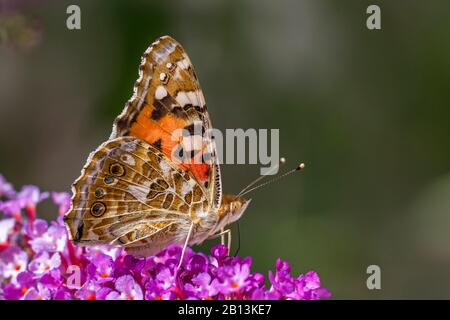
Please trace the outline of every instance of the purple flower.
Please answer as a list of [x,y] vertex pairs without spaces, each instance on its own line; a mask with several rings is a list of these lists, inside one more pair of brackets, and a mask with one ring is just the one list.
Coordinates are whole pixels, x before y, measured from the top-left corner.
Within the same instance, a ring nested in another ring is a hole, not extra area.
[[3,197],[10,198],[14,196],[15,192],[15,191],[11,183],[7,182],[5,178],[0,173],[0,199]]
[[51,298],[51,294],[49,289],[44,285],[40,283],[38,283],[36,288],[31,288],[26,292],[22,298],[22,300],[50,300]]
[[84,256],[86,256],[89,260],[93,259],[98,256],[98,255],[103,254],[110,256],[113,260],[115,260],[123,253],[123,249],[119,247],[115,247],[103,245],[98,245],[100,246],[88,246],[83,248],[84,252]]
[[24,233],[31,239],[35,239],[40,237],[46,232],[48,228],[48,224],[47,221],[41,219],[37,219],[27,224],[26,223]]
[[115,289],[118,291],[111,291],[106,297],[107,300],[142,300],[143,296],[142,289],[132,276],[128,275],[125,275],[118,278],[115,283]]
[[137,258],[131,255],[126,255],[123,260],[123,265],[126,269],[131,271],[134,274],[140,274],[145,265],[146,262],[144,258]]
[[294,292],[295,288],[295,283],[293,279],[290,274],[290,267],[288,263],[278,259],[276,263],[276,271],[274,276],[270,270],[269,273],[269,278],[272,285],[271,291],[273,295],[278,296],[286,296]]
[[102,253],[94,257],[91,262],[87,267],[87,273],[91,279],[95,279],[98,283],[102,283],[114,280],[113,275],[114,267],[114,263],[111,257],[107,255]]
[[20,203],[22,208],[25,208],[30,206],[34,207],[35,206],[39,203],[47,198],[48,198],[49,194],[50,193],[46,192],[41,193],[39,189],[35,186],[30,185],[27,185],[23,186],[20,192],[16,194],[16,198],[19,202]]
[[31,247],[35,253],[38,253],[46,251],[49,252],[61,252],[65,249],[67,241],[67,235],[65,227],[56,223],[52,223],[52,225],[42,234],[38,237],[36,237],[29,241]]
[[61,261],[60,254],[57,252],[55,253],[50,257],[49,253],[44,251],[44,252],[39,253],[30,263],[28,269],[36,275],[40,276],[49,271],[57,268],[61,265]]
[[310,271],[304,275],[300,275],[295,281],[296,287],[295,293],[287,297],[292,299],[313,300],[318,300],[322,298],[329,298],[332,296],[326,288],[320,288],[320,280],[318,275],[315,271]]
[[52,192],[51,195],[53,202],[59,206],[58,211],[58,217],[62,218],[67,211],[69,210],[71,203],[71,198],[69,194],[65,192]]
[[213,258],[212,260],[212,264],[217,267],[221,266],[222,265],[222,261],[227,257],[228,251],[227,247],[223,245],[217,245],[211,250],[211,254]]
[[107,295],[113,290],[107,287],[104,287],[92,280],[88,280],[75,294],[76,299],[87,300],[105,300]]
[[11,218],[7,219],[0,220],[0,246],[3,245],[7,245],[9,236],[11,235],[15,225],[15,219]]
[[34,278],[40,283],[41,283],[51,290],[52,294],[56,294],[60,290],[62,286],[66,286],[66,280],[63,276],[62,271],[61,273],[61,268],[57,268],[56,265],[58,264],[52,264],[56,267],[50,270],[45,273],[40,277],[35,275],[34,273]]
[[15,218],[18,222],[22,220],[21,211],[22,210],[21,201],[13,199],[2,202],[0,202],[0,211],[4,212],[7,216],[11,216]]
[[[54,221],[48,222],[37,217],[36,205],[48,196],[48,193],[41,193],[38,188],[31,186],[24,186],[19,193],[15,193],[1,175],[0,177],[0,193],[6,200],[0,203],[0,207],[8,216],[0,220],[0,299],[45,300],[49,299],[58,300],[79,299],[84,300],[201,299],[300,299],[309,300],[327,298],[331,296],[327,289],[322,287],[317,273],[312,271],[293,278],[288,263],[277,259],[275,273],[269,272],[270,288],[266,287],[264,274],[251,271],[251,258],[230,257],[225,246],[217,245],[212,248],[209,255],[197,252],[188,247],[180,267],[181,247],[173,245],[169,246],[154,256],[143,258],[127,254],[123,248],[108,246],[77,246],[69,241],[62,217],[69,207],[70,199],[67,193],[52,193],[53,202],[59,206]],[[27,214],[22,218],[23,208]]]
[[311,271],[295,279],[290,276],[290,267],[288,263],[278,259],[276,265],[276,272],[274,276],[270,271],[269,274],[269,278],[272,284],[272,288],[269,292],[270,296],[279,297],[285,297],[285,299],[306,300],[317,300],[323,298],[330,298],[331,295],[326,288],[320,288],[320,280],[316,272]]
[[145,286],[146,291],[145,294],[145,298],[149,300],[172,300],[177,297],[176,280],[175,270],[170,268],[163,265],[158,265],[157,268],[156,276],[148,281]]
[[71,293],[68,288],[61,287],[54,293],[53,298],[55,300],[72,300],[73,298],[72,294]]
[[0,279],[4,279],[8,280],[12,283],[16,283],[17,276],[22,272],[27,269],[28,261],[28,256],[26,252],[15,246],[11,246],[6,249],[0,253]]
[[250,268],[251,262],[249,258],[243,263],[238,262],[233,265],[228,266],[224,266],[218,270],[217,278],[214,280],[214,284],[220,292],[226,295],[240,290],[248,283],[246,281],[250,274]]
[[22,272],[18,274],[16,283],[12,283],[8,284],[4,287],[4,296],[6,300],[17,300],[21,299],[23,295],[27,293],[27,292],[34,284],[32,275],[28,272]]
[[199,299],[210,299],[215,296],[219,293],[217,286],[213,284],[213,280],[211,276],[208,272],[202,272],[195,275],[191,280],[191,282],[185,284],[184,289],[188,294],[189,297]]
[[15,217],[17,221],[22,221],[21,213],[22,209],[26,209],[26,212],[30,220],[34,220],[36,213],[36,205],[48,197],[48,192],[41,193],[39,189],[35,186],[27,185],[23,186],[20,192],[13,194],[12,195],[10,191],[11,197],[6,201],[0,202],[0,211],[2,211],[6,214]]

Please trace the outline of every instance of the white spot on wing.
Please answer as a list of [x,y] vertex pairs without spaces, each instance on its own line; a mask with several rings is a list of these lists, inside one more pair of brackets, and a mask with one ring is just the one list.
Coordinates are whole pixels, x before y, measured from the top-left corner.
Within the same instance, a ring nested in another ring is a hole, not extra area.
[[122,154],[121,160],[127,164],[133,166],[135,166],[135,162],[136,164],[134,157],[128,154],[124,154],[123,156]]
[[194,150],[202,150],[203,142],[203,136],[202,138],[201,133],[200,131],[200,135],[191,135],[183,138],[182,143],[183,149],[188,152]]
[[[146,92],[148,89],[150,82],[152,78],[151,76],[147,76],[145,80],[144,85],[143,92]],[[145,98],[144,95],[143,96],[139,98],[139,103],[138,108],[140,108],[140,107],[144,101]],[[136,94],[137,96],[137,91]]]
[[209,213],[204,211],[198,211],[200,212],[196,212],[197,217],[202,218],[203,218],[207,217]]
[[170,166],[166,161],[162,160],[163,161],[160,161],[159,165],[161,170],[165,176],[168,176],[169,174],[172,170]]
[[181,80],[182,78],[180,72],[180,68],[177,67],[174,74],[174,79]]
[[191,103],[187,94],[185,91],[179,91],[177,94],[176,98],[175,98],[178,103],[179,103],[181,107],[185,107],[184,106]]
[[201,106],[200,103],[199,99],[198,98],[198,92],[196,91],[191,91],[187,93],[188,96],[190,101],[191,101],[193,106]]
[[188,69],[189,65],[189,62],[186,58],[178,61],[177,60],[177,65],[182,69]]
[[161,46],[161,47],[154,51],[153,56],[154,60],[158,62],[159,63],[163,61],[165,59],[175,50],[176,46],[173,42],[169,42],[165,44]]
[[133,185],[128,185],[127,190],[138,200],[144,202],[147,200],[147,194],[149,193],[150,189],[143,186]]
[[196,183],[195,180],[191,179],[187,182],[184,182],[182,186],[181,192],[183,196],[185,195],[192,190]]
[[163,87],[165,86],[158,86],[156,89],[155,94],[155,98],[159,100],[160,100],[167,96],[167,90]]
[[188,104],[192,104],[194,106],[199,106],[203,107],[204,103],[202,94],[200,90],[196,90],[194,91],[187,91],[189,92],[183,91],[179,91],[175,99],[179,103],[181,107],[183,107]]

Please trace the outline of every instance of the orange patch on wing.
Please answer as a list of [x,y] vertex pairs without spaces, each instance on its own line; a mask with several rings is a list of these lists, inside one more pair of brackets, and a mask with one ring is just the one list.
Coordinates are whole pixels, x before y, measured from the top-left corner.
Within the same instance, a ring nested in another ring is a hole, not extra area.
[[[186,124],[186,121],[171,114],[167,114],[157,121],[152,119],[151,116],[154,108],[150,105],[146,105],[139,114],[136,120],[131,126],[130,133],[134,136],[139,138],[151,144],[153,144],[160,139],[166,150],[172,145],[176,145],[178,141],[172,141],[172,133],[177,129],[184,128]],[[171,154],[165,154],[169,156]]]
[[192,164],[188,165],[190,169],[198,181],[202,181],[203,182],[207,180],[208,180],[209,177],[210,165],[205,163],[200,163],[202,164]]
[[[147,103],[139,114],[135,122],[131,125],[130,134],[151,144],[155,144],[159,140],[161,140],[161,151],[171,160],[173,151],[179,143],[172,135],[175,130],[185,128],[188,123],[187,121],[172,114],[167,114],[158,120],[150,119],[154,108]],[[192,158],[192,163],[178,163],[179,168],[184,171],[190,171],[197,180],[202,182],[208,180],[210,171],[210,165],[199,161],[196,163]]]
[[210,164],[204,163],[203,160],[203,155],[202,153],[198,153],[192,160],[191,158],[191,163],[185,164],[185,165],[193,174],[197,179],[199,181],[203,182],[208,180],[209,178]]

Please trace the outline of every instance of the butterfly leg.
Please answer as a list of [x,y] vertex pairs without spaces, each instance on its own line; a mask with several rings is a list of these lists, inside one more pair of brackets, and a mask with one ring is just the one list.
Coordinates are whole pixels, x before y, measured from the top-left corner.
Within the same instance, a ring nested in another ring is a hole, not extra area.
[[221,245],[224,245],[225,243],[225,237],[224,228],[222,228],[221,231]]
[[227,247],[228,249],[228,255],[230,255],[231,249],[231,238],[232,234],[231,233],[231,229],[227,229],[226,231],[228,235]]
[[227,236],[227,242],[228,254],[230,253],[231,247],[231,229],[227,229],[225,230],[224,230],[219,233],[215,234],[208,238],[208,240],[214,239],[220,236],[222,240],[220,244],[225,245],[225,241],[224,240],[226,234]]
[[177,267],[177,269],[179,269],[182,263],[185,253],[185,252],[187,248],[192,231],[193,230],[194,222],[192,222],[189,229],[184,246],[183,247],[179,263]]

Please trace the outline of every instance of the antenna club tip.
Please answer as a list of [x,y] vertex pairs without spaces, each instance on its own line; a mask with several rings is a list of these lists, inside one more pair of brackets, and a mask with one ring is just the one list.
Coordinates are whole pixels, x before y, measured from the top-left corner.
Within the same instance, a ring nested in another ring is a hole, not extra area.
[[297,170],[303,170],[305,168],[305,164],[304,163],[300,163],[297,168]]
[[283,157],[281,157],[279,161],[280,161],[281,164],[284,164],[286,161],[287,160]]

